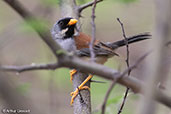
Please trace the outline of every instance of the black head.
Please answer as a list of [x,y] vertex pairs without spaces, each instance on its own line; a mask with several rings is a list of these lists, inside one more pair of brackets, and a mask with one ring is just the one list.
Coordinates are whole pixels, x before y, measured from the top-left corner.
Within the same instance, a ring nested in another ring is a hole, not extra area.
[[65,38],[63,39],[68,38],[69,38],[73,36],[74,35],[74,31],[77,21],[78,20],[71,18],[73,17],[65,17],[67,18],[63,18],[58,21],[57,22],[54,27],[52,32],[53,32],[60,38]]

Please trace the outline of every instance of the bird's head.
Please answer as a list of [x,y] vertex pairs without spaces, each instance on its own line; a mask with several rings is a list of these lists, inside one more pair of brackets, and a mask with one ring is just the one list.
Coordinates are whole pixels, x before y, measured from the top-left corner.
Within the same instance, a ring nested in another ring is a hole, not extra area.
[[76,24],[78,21],[78,20],[71,17],[67,17],[63,18],[57,21],[54,25],[51,31],[51,33],[54,39],[64,39],[71,38],[74,34],[74,30],[76,26]]

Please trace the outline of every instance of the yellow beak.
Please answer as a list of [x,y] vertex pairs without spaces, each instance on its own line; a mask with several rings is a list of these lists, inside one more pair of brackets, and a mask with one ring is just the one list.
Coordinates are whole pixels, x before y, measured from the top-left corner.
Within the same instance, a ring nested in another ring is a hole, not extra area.
[[70,26],[75,24],[79,21],[76,19],[70,19],[69,23],[67,24]]

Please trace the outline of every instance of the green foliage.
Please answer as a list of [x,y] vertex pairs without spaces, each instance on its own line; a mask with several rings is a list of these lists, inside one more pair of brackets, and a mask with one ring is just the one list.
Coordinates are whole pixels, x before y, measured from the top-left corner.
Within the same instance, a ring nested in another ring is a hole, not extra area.
[[115,0],[113,1],[124,3],[130,3],[138,1],[139,0]]
[[44,33],[42,32],[46,32],[46,30],[48,23],[47,21],[39,19],[40,20],[31,19],[27,20],[27,23],[21,23],[21,26],[18,28],[25,32],[29,32],[33,31],[32,28],[33,27],[38,31]]
[[24,95],[25,94],[29,91],[30,87],[30,83],[24,83],[20,85],[15,89],[18,91],[18,92]]
[[117,104],[122,101],[123,97],[124,96],[120,95],[118,96],[117,96],[113,98],[108,100],[107,102],[107,106],[111,104]]
[[47,28],[48,22],[46,21],[41,19],[37,20],[33,19],[31,19],[27,21],[29,24],[30,25],[36,29],[37,31],[41,32],[45,32],[46,30],[46,26]]

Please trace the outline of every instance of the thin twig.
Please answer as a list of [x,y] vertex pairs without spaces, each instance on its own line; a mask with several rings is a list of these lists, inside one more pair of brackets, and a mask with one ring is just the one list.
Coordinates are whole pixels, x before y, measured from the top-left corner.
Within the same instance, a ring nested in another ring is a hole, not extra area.
[[50,64],[38,64],[40,65],[33,64],[29,65],[17,66],[0,66],[0,70],[6,71],[17,72],[19,73],[27,71],[40,70],[55,70],[57,68],[62,67],[57,63],[52,63]]
[[[119,18],[117,18],[118,22],[120,23],[123,35],[123,36],[125,40],[126,46],[127,56],[126,61],[128,69],[129,67],[129,49],[128,40],[126,36],[126,33],[125,32],[123,23],[121,22]],[[130,72],[127,74],[130,75]]]
[[128,94],[129,90],[129,87],[127,87],[124,95],[122,103],[119,109],[118,114],[121,114],[124,106],[125,105]]
[[[129,49],[128,40],[126,36],[126,33],[125,32],[123,23],[121,22],[119,18],[117,18],[117,19],[121,26],[124,39],[125,39],[126,46],[127,56],[126,61],[127,67],[129,70]],[[129,90],[128,86],[125,92],[125,94],[123,100],[123,101],[119,110],[118,113],[119,114],[122,112],[124,106],[128,95]],[[131,71],[130,69],[128,72],[128,77],[130,75]]]
[[112,90],[116,83],[117,79],[113,80],[109,88],[110,89],[108,89],[103,102],[102,105],[101,110],[102,108],[101,114],[105,114],[106,104],[110,94]]
[[[129,72],[131,72],[129,71],[135,69],[147,56],[152,52],[147,52],[149,53],[146,53],[138,59],[135,63],[136,64],[134,64],[131,66],[118,76],[120,78],[121,78],[127,74]],[[105,114],[105,109],[108,98],[111,92],[113,87],[114,87],[117,80],[116,78],[115,81],[114,79],[110,86],[106,94],[103,102],[101,106],[102,112],[102,114]]]
[[[95,5],[95,1],[90,1],[92,2],[89,2],[80,6],[79,6],[78,10],[80,13],[85,9],[93,5],[94,3]],[[96,0],[96,4],[102,1],[104,0]]]
[[95,18],[95,12],[96,4],[97,0],[94,0],[94,4],[92,8],[92,17],[91,15],[92,21],[91,20],[92,28],[92,38],[89,46],[91,58],[91,61],[94,61],[95,57],[95,54],[93,49],[95,40],[96,40],[95,32],[96,32]]
[[137,67],[137,65],[141,63],[152,51],[150,51],[146,53],[142,56],[131,66],[123,72],[122,73],[120,76],[121,77],[125,76],[126,74]]

